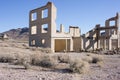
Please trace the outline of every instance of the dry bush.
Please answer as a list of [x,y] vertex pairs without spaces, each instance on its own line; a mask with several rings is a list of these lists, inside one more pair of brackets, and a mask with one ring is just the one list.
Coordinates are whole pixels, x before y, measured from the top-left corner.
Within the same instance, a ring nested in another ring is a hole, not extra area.
[[91,56],[86,56],[81,60],[88,62],[88,63],[92,63],[93,59]]
[[[87,54],[88,57],[86,57],[84,60],[86,59],[87,63],[89,61],[93,63],[103,62],[104,57],[102,55],[98,55],[98,54],[92,54],[92,53],[91,54],[90,53],[89,54]],[[92,57],[90,58],[90,57]],[[89,60],[87,61],[87,60]],[[90,58],[90,59],[89,58]],[[91,59],[92,58],[92,59]],[[92,60],[92,61],[91,61]]]
[[99,61],[101,62],[97,62],[98,66],[99,67],[103,67],[104,64],[103,61]]
[[85,61],[80,60],[76,59],[78,60],[71,61],[70,64],[70,70],[75,73],[80,73],[78,74],[87,73],[89,70],[89,63]]
[[54,67],[58,64],[58,60],[57,57],[53,56],[49,54],[44,54],[36,53],[38,54],[34,54],[30,57],[32,57],[32,64],[35,65],[49,68],[56,68]]
[[44,55],[40,53],[35,53],[31,55],[31,64],[34,65],[39,65],[42,60],[42,59]]
[[22,44],[22,45],[25,49],[29,49],[29,45],[27,44]]
[[7,53],[0,53],[0,62],[11,62],[14,58],[15,60],[15,56],[12,52],[11,54]]
[[41,52],[48,53],[52,53],[52,50],[49,48],[41,48]]
[[87,53],[89,54],[86,54],[86,56],[90,56],[94,54],[91,53]]
[[104,61],[103,60],[103,56],[101,55],[94,55],[92,56],[93,60],[92,58],[92,63],[96,63]]
[[44,56],[44,57],[40,64],[42,67],[47,67],[47,68],[51,67],[52,68],[56,68],[54,67],[58,64],[58,60],[49,55],[48,55]]
[[68,54],[60,54],[62,55],[58,55],[58,59],[60,63],[69,63],[70,58]]
[[5,43],[1,42],[0,45],[0,47],[9,47],[10,46],[7,42]]
[[12,63],[16,65],[23,65],[25,68],[26,69],[30,68],[31,59],[30,54],[17,53],[16,54],[16,60],[12,60],[14,61]]
[[30,50],[35,51],[39,51],[43,53],[52,53],[52,50],[49,48],[36,47],[29,47]]

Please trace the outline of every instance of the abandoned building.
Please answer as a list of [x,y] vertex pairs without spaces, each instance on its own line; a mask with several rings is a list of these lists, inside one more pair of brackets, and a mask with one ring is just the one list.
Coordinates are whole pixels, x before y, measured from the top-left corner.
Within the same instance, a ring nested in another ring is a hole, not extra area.
[[82,43],[81,46],[83,50],[91,50],[102,49],[107,50],[105,49],[109,50],[116,49],[116,48],[120,48],[120,30],[119,32],[120,24],[120,15],[118,12],[115,17],[110,18],[105,21],[105,26],[100,26],[100,24],[97,24],[94,29],[91,30],[85,34],[84,33],[81,37],[82,42],[81,40]]
[[[82,50],[93,50],[101,48],[105,49],[109,49],[110,50],[114,48],[119,48],[120,43],[120,39],[119,24],[120,23],[119,20],[120,14],[116,13],[118,14],[114,17],[107,20],[106,19],[105,26],[103,27],[101,27],[99,23],[99,25],[96,25],[96,27],[85,34],[81,35],[79,27],[75,26],[71,26],[69,27],[69,31],[68,33],[64,32],[64,27],[61,23],[60,27],[60,31],[56,31],[56,13],[57,9],[56,8],[52,2],[48,2],[46,5],[36,9],[30,11],[29,16],[29,46],[42,47],[46,48],[50,48],[53,52],[66,51],[76,51],[78,52]],[[115,25],[110,25],[110,22],[113,21],[115,22]]]
[[[78,27],[74,27],[70,26],[69,31],[70,31],[69,33],[65,33],[64,31],[64,27],[61,23],[60,28],[60,32],[56,31],[56,8],[53,3],[49,2],[48,1],[47,5],[44,6],[30,11],[29,20],[30,24],[29,22],[30,33],[29,40],[29,45],[32,46],[43,47],[47,48],[48,47],[49,49],[50,47],[53,52],[60,51],[68,51],[79,50],[81,46],[80,45],[80,29]],[[79,43],[76,43],[77,42]]]

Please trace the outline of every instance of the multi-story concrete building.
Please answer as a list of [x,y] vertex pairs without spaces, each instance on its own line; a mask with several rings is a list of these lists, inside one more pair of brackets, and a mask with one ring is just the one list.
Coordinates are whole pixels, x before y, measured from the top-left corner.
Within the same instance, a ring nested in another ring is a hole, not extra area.
[[[64,31],[64,27],[61,23],[60,28],[60,32],[56,31],[56,12],[57,10],[53,3],[49,2],[44,6],[30,11],[29,18],[30,16],[29,21],[29,30],[30,28],[29,34],[30,32],[29,37],[29,45],[31,46],[42,47],[47,48],[51,48],[51,49],[53,52],[58,51],[73,51],[75,49],[75,50],[79,50],[80,49],[80,45],[76,47],[74,48],[74,47],[76,44],[77,43],[73,41],[74,38],[77,42],[78,39],[80,39],[80,30],[78,27],[73,27],[71,26],[69,31],[70,31],[69,33],[65,33]],[[79,38],[77,38],[78,36]],[[78,43],[80,44],[80,42]]]

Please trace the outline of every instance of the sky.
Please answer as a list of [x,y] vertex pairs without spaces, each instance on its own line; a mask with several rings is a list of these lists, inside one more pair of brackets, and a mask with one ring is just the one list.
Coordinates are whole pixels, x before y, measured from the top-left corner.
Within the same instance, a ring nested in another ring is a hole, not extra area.
[[65,28],[66,32],[67,31],[69,30],[69,26],[78,26],[81,30],[81,34],[85,33],[90,30],[94,28],[96,24],[101,24],[101,26],[104,26],[105,20],[111,17],[114,17],[118,11],[120,14],[120,0],[0,0],[0,32],[3,32],[11,29],[15,29],[25,27],[29,27],[29,11],[36,8],[46,5],[48,1],[53,2],[57,9],[57,20],[56,18],[57,29],[59,30],[60,23],[61,24],[63,24]]

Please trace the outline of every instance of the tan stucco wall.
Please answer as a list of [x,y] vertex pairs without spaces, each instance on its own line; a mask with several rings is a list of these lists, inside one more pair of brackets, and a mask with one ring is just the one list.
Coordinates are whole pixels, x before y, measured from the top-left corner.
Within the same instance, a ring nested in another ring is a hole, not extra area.
[[80,52],[81,50],[81,38],[79,37],[75,37],[77,38],[73,38],[73,51]]
[[63,51],[61,52],[66,51],[70,51],[70,39],[55,39],[55,52],[60,52]]

